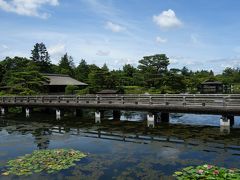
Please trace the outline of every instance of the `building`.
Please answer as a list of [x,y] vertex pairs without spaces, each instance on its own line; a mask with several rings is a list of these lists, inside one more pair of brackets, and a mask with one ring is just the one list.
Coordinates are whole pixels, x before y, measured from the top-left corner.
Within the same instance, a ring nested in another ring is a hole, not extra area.
[[44,76],[48,78],[48,82],[44,84],[46,91],[47,89],[48,94],[64,94],[65,92],[65,88],[69,85],[71,85],[79,87],[80,89],[86,87],[87,85],[88,84],[79,81],[70,77],[69,75],[59,74],[43,74]]
[[200,93],[203,94],[219,94],[226,93],[226,89],[227,85],[226,87],[222,82],[216,81],[206,81],[202,83],[201,82],[200,89]]

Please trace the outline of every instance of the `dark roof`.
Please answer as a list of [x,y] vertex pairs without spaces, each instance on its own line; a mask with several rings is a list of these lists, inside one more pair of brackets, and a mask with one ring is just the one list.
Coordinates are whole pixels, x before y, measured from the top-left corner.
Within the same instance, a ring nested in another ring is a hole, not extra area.
[[69,75],[59,74],[50,74],[44,73],[43,75],[49,79],[49,83],[45,84],[48,85],[72,85],[81,86],[85,86],[88,84],[79,81],[70,77]]
[[96,93],[98,94],[118,94],[119,92],[119,90],[118,90],[104,89],[106,90],[102,90],[98,92]]
[[204,85],[222,85],[223,83],[219,81],[206,81],[200,84]]

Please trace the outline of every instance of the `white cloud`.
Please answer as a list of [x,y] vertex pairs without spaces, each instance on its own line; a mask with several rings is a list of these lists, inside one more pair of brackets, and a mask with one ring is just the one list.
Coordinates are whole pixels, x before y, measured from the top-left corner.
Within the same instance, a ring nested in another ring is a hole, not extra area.
[[106,24],[105,28],[106,26],[106,29],[112,30],[110,31],[114,32],[120,32],[125,30],[126,28],[118,24],[114,23],[110,21],[109,20]]
[[38,12],[40,11],[42,6],[45,5],[55,6],[59,5],[59,4],[58,0],[7,0],[0,0],[0,9],[1,9],[7,12],[12,12],[21,15],[29,16],[33,16],[45,19],[49,17],[50,15],[49,13],[43,12]]
[[66,53],[66,49],[65,44],[63,44],[59,43],[59,44],[54,45],[47,48],[51,58],[52,61],[53,59],[53,63],[58,63],[59,59]]
[[178,27],[182,26],[183,23],[177,18],[175,12],[173,10],[169,9],[170,10],[164,11],[158,15],[154,15],[153,17],[153,21],[161,28],[171,28]]
[[108,56],[110,53],[110,51],[106,51],[98,50],[96,54],[96,55],[101,56]]
[[169,40],[166,39],[158,36],[156,38],[156,42],[160,44],[165,43]]

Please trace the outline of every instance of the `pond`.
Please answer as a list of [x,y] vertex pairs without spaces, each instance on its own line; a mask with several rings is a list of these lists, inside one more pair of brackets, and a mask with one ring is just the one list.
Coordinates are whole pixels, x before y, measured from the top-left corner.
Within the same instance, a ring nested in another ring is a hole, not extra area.
[[179,169],[192,165],[211,164],[228,168],[240,168],[240,121],[237,117],[235,123],[229,134],[220,132],[219,123],[219,116],[206,115],[180,114],[172,114],[169,123],[158,124],[155,128],[147,128],[145,119],[146,115],[144,112],[125,112],[121,117],[121,121],[112,120],[110,116],[106,113],[105,119],[99,124],[95,124],[93,116],[78,117],[66,116],[59,121],[56,121],[54,115],[42,114],[35,113],[29,118],[25,118],[23,114],[10,114],[0,118],[0,172],[3,172],[7,161],[34,151],[40,149],[49,149],[62,148],[78,150],[87,154],[87,156],[79,161],[77,165],[54,174],[38,173],[28,176],[0,176],[0,179],[105,179],[173,179],[172,174]]

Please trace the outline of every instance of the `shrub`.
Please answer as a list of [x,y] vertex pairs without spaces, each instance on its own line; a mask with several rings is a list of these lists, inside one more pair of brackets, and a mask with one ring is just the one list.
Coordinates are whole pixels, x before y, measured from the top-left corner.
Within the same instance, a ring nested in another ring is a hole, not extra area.
[[86,89],[82,89],[77,91],[77,95],[82,95],[89,94],[89,88],[84,88]]
[[70,94],[75,94],[76,92],[79,88],[78,86],[72,85],[67,85],[65,89],[65,94],[69,95]]

